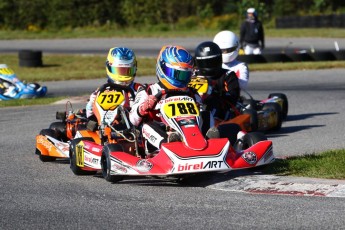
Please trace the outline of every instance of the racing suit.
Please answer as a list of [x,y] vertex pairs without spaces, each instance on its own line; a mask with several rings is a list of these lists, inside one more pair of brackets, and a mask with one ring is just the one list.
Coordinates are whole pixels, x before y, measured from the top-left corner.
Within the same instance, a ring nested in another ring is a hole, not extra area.
[[233,60],[232,62],[227,63],[223,63],[223,68],[235,72],[239,82],[240,89],[246,90],[248,84],[249,78],[249,70],[247,64],[243,62],[241,62],[237,60]]
[[[152,98],[153,95],[157,95],[160,91],[165,90],[164,86],[159,82],[147,86],[147,85],[139,88],[133,105],[129,115],[129,118],[132,124],[136,126],[142,126],[141,128],[143,139],[144,137],[146,152],[148,154],[160,149],[162,143],[168,142],[168,134],[171,135],[172,133],[177,134],[169,130],[161,120],[160,115],[159,106],[155,106],[160,103],[158,98],[148,113],[143,116],[140,111],[142,105]],[[187,95],[193,98],[199,107],[202,113],[202,104],[201,97],[197,94],[195,90],[191,88],[187,88],[187,90],[185,91],[168,92],[168,93],[161,96],[160,100],[167,98],[171,96],[183,95]],[[202,128],[206,130],[214,125],[213,117],[209,117],[208,120],[209,123],[201,126],[208,128]]]
[[[219,121],[223,120],[227,120],[233,117],[232,109],[236,104],[240,97],[240,90],[239,81],[235,73],[226,69],[223,69],[218,73],[221,76],[219,77],[208,78],[208,91],[202,97],[203,102],[206,106],[206,110],[211,112],[212,116]],[[198,72],[196,69],[195,76],[198,76]]]
[[126,86],[119,85],[111,83],[110,84],[109,82],[98,88],[91,94],[88,102],[86,106],[86,117],[90,119],[95,119],[93,115],[93,109],[92,111],[93,104],[96,98],[98,93],[102,87],[108,87],[111,85],[116,88],[120,90],[122,90],[123,94],[125,97],[125,103],[124,107],[128,109],[130,109],[134,101],[135,95],[136,94],[138,89],[141,85],[141,84],[133,82],[130,85]]

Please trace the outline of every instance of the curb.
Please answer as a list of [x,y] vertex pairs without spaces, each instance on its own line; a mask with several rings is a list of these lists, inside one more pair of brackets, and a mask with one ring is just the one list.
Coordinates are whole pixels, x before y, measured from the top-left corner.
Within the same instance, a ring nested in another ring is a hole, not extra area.
[[237,192],[242,192],[254,194],[288,195],[299,196],[307,196],[330,197],[345,197],[345,180],[334,180],[313,178],[297,177],[291,177],[268,175],[252,175],[248,176],[243,176],[235,178],[230,180],[208,186],[206,187],[212,189]]

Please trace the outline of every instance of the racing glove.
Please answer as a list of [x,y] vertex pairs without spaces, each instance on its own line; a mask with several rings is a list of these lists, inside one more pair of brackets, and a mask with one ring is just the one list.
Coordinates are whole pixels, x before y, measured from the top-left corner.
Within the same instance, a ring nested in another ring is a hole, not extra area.
[[140,116],[144,116],[148,114],[148,112],[154,108],[156,106],[157,102],[158,99],[154,96],[153,95],[149,95],[147,100],[142,103],[138,108],[138,112]]
[[90,97],[90,98],[86,106],[86,117],[88,118],[93,115],[92,107],[97,95],[97,93],[95,92],[91,94]]

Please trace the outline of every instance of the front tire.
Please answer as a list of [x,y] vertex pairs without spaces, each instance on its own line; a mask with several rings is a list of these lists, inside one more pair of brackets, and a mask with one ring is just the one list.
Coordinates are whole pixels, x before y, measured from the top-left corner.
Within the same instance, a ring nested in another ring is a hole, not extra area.
[[228,138],[231,144],[233,146],[237,139],[237,134],[241,131],[241,127],[238,124],[232,123],[228,124],[222,124],[218,126],[218,130],[219,132],[220,138]]
[[77,163],[77,158],[78,144],[82,141],[94,141],[92,138],[88,137],[77,138],[72,140],[70,144],[70,167],[72,171],[75,175],[93,175],[97,173],[97,171],[88,171],[82,170],[82,167],[79,167]]
[[235,143],[234,147],[236,150],[237,151],[241,151],[249,148],[258,142],[267,140],[267,138],[263,133],[259,132],[251,132],[245,134],[242,139],[240,139]]
[[124,176],[116,175],[111,175],[111,162],[110,155],[111,157],[111,152],[118,151],[123,151],[123,149],[121,145],[117,144],[108,144],[103,147],[101,160],[102,174],[105,180],[109,182],[115,183],[120,181],[123,180]]

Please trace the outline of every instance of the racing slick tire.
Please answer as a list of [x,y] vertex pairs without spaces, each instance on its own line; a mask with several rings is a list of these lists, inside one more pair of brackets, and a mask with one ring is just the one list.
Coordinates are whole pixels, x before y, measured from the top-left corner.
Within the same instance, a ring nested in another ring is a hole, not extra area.
[[257,131],[258,129],[258,118],[257,111],[253,109],[244,109],[242,112],[242,114],[249,114],[250,116],[250,121],[251,131]]
[[228,138],[232,146],[233,145],[234,145],[237,140],[237,134],[241,131],[241,127],[238,124],[232,123],[228,124],[222,124],[217,127],[218,129],[220,138]]
[[59,135],[60,138],[64,141],[68,141],[68,139],[66,135],[66,124],[63,122],[54,122],[50,124],[49,129],[56,130],[56,131]]
[[122,146],[118,144],[108,144],[103,147],[102,152],[101,162],[102,174],[105,180],[109,182],[115,183],[120,181],[123,180],[124,176],[116,175],[112,175],[110,174],[111,170],[111,164],[110,153],[114,151],[124,151]]
[[[45,135],[50,136],[54,138],[59,140],[59,136],[57,132],[55,130],[49,129],[42,129],[39,134],[41,135]],[[39,155],[39,159],[43,162],[51,162],[56,160],[56,157],[47,156],[43,155],[41,155],[41,153],[36,147],[36,154]]]
[[237,151],[241,151],[242,150],[247,149],[257,143],[261,141],[267,140],[267,137],[263,134],[265,133],[259,132],[249,132],[251,133],[246,133],[241,140],[239,140],[235,143],[234,147]]
[[78,176],[81,175],[93,175],[97,173],[97,171],[90,171],[82,170],[77,164],[77,155],[76,157],[77,146],[80,141],[86,141],[84,140],[90,141],[94,141],[92,138],[88,137],[83,137],[81,138],[76,138],[72,140],[71,139],[70,146],[70,167],[73,173]]
[[281,109],[282,111],[282,118],[285,120],[287,118],[288,110],[288,100],[286,95],[282,93],[272,93],[270,94],[269,94],[268,98],[271,98],[276,96],[277,97],[283,100],[283,104]]
[[278,103],[272,102],[271,103],[267,103],[263,105],[263,110],[271,110],[276,111],[277,117],[276,125],[275,126],[270,128],[270,130],[275,131],[277,131],[281,129],[282,123],[282,116],[281,107]]

